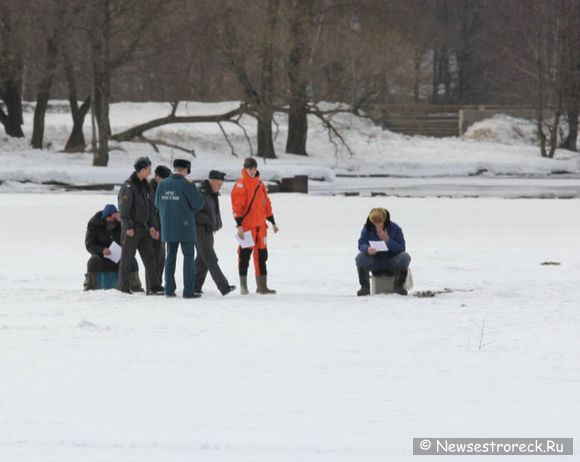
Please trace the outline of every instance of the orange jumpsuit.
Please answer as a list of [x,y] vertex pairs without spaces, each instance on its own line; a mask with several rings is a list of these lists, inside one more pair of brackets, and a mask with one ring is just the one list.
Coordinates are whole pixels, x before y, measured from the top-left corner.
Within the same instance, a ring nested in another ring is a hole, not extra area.
[[258,171],[253,178],[248,175],[245,169],[242,169],[242,176],[235,184],[231,193],[231,198],[234,217],[238,225],[243,227],[244,232],[251,231],[255,246],[250,248],[238,248],[238,257],[239,275],[247,276],[250,257],[253,252],[253,257],[256,275],[267,275],[266,261],[268,257],[267,244],[267,221],[275,224],[270,201],[265,184],[260,180]]

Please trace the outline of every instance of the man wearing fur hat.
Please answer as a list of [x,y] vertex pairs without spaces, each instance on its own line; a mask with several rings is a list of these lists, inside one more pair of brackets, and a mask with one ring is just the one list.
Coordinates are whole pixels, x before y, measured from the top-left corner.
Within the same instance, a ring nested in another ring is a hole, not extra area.
[[[155,257],[156,266],[157,266],[155,286],[160,288],[163,284],[162,283],[165,260],[165,246],[161,235],[160,238],[152,241]],[[154,200],[159,183],[171,175],[171,171],[166,165],[158,165],[155,169],[154,176],[149,182],[152,192],[153,202]],[[159,212],[155,206],[156,221],[159,223]]]
[[[88,222],[85,237],[85,244],[87,251],[92,255],[87,263],[87,272],[85,275],[84,290],[94,290],[98,288],[97,277],[97,273],[104,272],[117,272],[119,269],[119,264],[106,257],[112,254],[110,248],[114,241],[120,246],[121,244],[121,232],[120,215],[114,204],[107,204],[103,209],[98,211]],[[139,278],[137,261],[134,258],[131,263],[131,271],[129,275],[129,279],[130,289],[135,292],[144,292]]]
[[209,173],[209,178],[203,181],[199,188],[200,193],[204,196],[205,202],[204,207],[196,214],[196,244],[197,256],[195,262],[196,269],[195,270],[196,277],[195,288],[195,293],[202,293],[202,288],[206,278],[208,271],[222,295],[226,295],[236,289],[234,285],[230,285],[227,279],[221,270],[218,263],[218,259],[214,249],[214,233],[222,228],[222,222],[219,204],[219,192],[225,180],[225,173],[212,169]]
[[153,202],[152,190],[147,180],[151,172],[151,162],[148,157],[139,157],[134,164],[134,172],[122,185],[118,196],[119,210],[121,218],[122,236],[122,250],[119,273],[119,290],[125,293],[131,293],[129,278],[131,263],[138,250],[144,264],[146,273],[146,285],[147,295],[163,294],[163,288],[157,285],[157,268],[152,241],[159,239],[158,224]]
[[191,162],[181,159],[177,159],[173,161],[174,173],[159,184],[155,199],[155,203],[159,211],[162,237],[167,246],[167,253],[165,265],[165,295],[174,298],[176,289],[175,275],[177,251],[180,245],[184,257],[183,268],[183,298],[196,298],[201,296],[194,292],[195,274],[195,262],[194,264],[196,234],[195,213],[204,206],[204,198],[197,190],[194,184],[187,180],[186,176],[191,172]]
[[[388,210],[381,208],[373,208],[370,212],[367,220],[362,230],[358,243],[358,248],[360,252],[356,258],[356,264],[361,287],[357,293],[358,296],[370,295],[370,288],[369,271],[376,272],[389,272],[394,274],[395,280],[395,292],[401,295],[407,295],[407,291],[404,287],[411,258],[406,251],[406,245],[402,229],[395,223],[390,220],[390,214]],[[371,246],[370,241],[385,241],[388,251],[379,251]]]

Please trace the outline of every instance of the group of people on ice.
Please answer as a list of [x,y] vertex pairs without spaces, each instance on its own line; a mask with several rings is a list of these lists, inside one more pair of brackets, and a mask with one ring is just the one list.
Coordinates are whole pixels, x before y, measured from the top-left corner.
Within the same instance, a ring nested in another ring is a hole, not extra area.
[[[151,181],[152,165],[149,157],[140,157],[134,164],[134,172],[121,186],[118,196],[118,207],[109,203],[88,221],[85,239],[86,247],[91,256],[88,261],[84,284],[84,290],[104,288],[100,275],[107,274],[115,276],[113,285],[123,293],[145,292],[149,295],[163,295],[174,298],[177,289],[175,279],[177,253],[180,246],[183,257],[183,298],[197,298],[201,296],[208,271],[223,296],[235,290],[221,270],[214,247],[214,233],[223,227],[220,210],[219,193],[225,181],[225,173],[215,170],[210,171],[208,177],[198,187],[186,177],[192,172],[189,160],[177,159],[173,161],[173,173],[167,166],[157,166]],[[276,294],[267,284],[267,233],[269,221],[275,233],[279,232],[265,184],[261,181],[256,160],[248,157],[244,162],[240,177],[234,185],[231,194],[231,204],[240,243],[238,250],[238,270],[241,295],[248,295],[248,270],[253,258],[258,294]],[[373,208],[361,232],[358,244],[359,253],[356,258],[360,287],[357,296],[370,295],[370,272],[391,274],[395,279],[395,292],[407,296],[405,286],[410,260],[401,228],[390,220],[390,213],[384,208]],[[138,251],[145,267],[145,290],[141,283],[136,255]],[[120,253],[120,258],[113,258],[116,250]],[[376,243],[381,241],[385,244],[377,248]],[[161,283],[165,274],[165,286]]]

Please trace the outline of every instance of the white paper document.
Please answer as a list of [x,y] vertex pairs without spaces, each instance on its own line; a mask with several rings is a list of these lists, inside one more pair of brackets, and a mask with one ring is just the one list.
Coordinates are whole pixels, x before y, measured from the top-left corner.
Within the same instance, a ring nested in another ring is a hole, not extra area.
[[370,247],[378,251],[379,252],[384,251],[388,251],[388,248],[385,241],[369,241]]
[[238,234],[236,234],[236,238],[242,248],[246,248],[253,247],[255,244],[252,236],[251,231],[246,231],[243,238],[244,239],[240,238]]
[[121,246],[119,246],[114,240],[110,246],[109,247],[110,252],[111,250],[111,255],[105,255],[104,257],[114,262],[114,263],[118,263],[120,261],[121,257]]

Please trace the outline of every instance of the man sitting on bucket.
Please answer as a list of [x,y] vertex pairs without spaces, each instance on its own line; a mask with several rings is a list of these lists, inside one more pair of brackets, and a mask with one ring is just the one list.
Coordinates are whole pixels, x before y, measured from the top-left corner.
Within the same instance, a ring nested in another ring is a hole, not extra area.
[[[85,276],[84,286],[84,290],[94,290],[100,288],[107,288],[101,286],[98,282],[98,273],[117,273],[119,268],[119,264],[108,258],[111,254],[110,248],[114,241],[119,247],[121,244],[121,218],[116,206],[112,204],[107,204],[103,209],[95,213],[88,223],[85,238],[85,244],[87,251],[92,255],[87,263],[87,272]],[[129,282],[131,291],[136,292],[144,292],[139,277],[137,260],[133,258],[130,265]]]
[[[370,295],[370,288],[369,271],[376,272],[388,272],[393,274],[395,278],[394,292],[403,295],[407,295],[407,291],[404,287],[411,258],[406,251],[405,241],[402,229],[395,223],[390,220],[390,214],[388,210],[381,208],[373,208],[369,214],[358,241],[358,248],[360,252],[355,259],[361,288],[357,292],[358,296]],[[379,251],[371,245],[372,241],[383,241],[386,245],[386,251]]]

